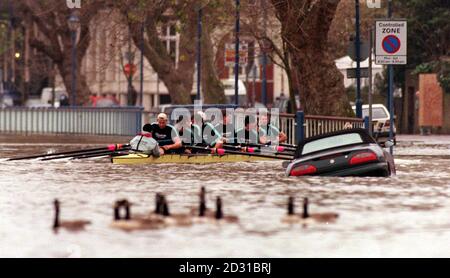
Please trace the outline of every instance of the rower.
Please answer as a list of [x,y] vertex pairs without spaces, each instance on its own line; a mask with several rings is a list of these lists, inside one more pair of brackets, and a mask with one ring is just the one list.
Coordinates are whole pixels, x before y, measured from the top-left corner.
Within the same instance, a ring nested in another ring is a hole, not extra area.
[[218,149],[222,148],[224,143],[224,139],[219,131],[215,128],[211,122],[206,119],[206,114],[200,111],[196,114],[199,116],[202,127],[201,132],[202,130],[202,136],[203,144],[204,144],[212,148],[214,148]]
[[183,148],[185,154],[190,154],[193,152],[189,148],[185,148],[184,146],[194,146],[201,143],[202,142],[199,131],[199,128],[192,123],[192,117],[190,118],[185,115],[180,115],[175,125],[175,128],[178,133],[183,144]]
[[256,117],[253,115],[248,115],[246,116],[245,117],[245,127],[237,131],[236,134],[237,143],[242,144],[246,144],[250,143],[254,144],[258,144],[260,140],[259,135],[257,131],[257,124]]
[[175,128],[178,133],[180,138],[185,145],[195,145],[196,141],[196,138],[200,137],[199,136],[199,132],[196,127],[192,124],[191,118],[184,116],[186,115],[180,115],[176,123]]
[[275,126],[270,123],[270,118],[266,115],[261,115],[259,118],[259,124],[260,140],[262,144],[267,144],[274,140],[278,143],[282,143],[286,142],[288,138],[287,137],[285,133],[281,131]]
[[157,118],[157,123],[152,124],[152,137],[159,143],[161,155],[178,153],[182,152],[182,142],[176,130],[172,125],[168,125],[168,116],[164,113],[160,113]]
[[221,123],[217,124],[215,127],[221,134],[225,143],[234,143],[236,136],[235,126],[233,120],[233,116],[225,111],[223,111],[222,115],[222,119]]

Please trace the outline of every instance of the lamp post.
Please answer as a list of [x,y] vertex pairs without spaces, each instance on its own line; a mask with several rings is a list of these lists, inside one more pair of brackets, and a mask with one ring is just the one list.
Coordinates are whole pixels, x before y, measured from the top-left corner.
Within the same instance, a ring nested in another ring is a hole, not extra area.
[[355,43],[356,57],[356,64],[357,62],[356,71],[356,79],[357,83],[356,92],[356,117],[358,118],[362,118],[362,109],[361,88],[361,77],[360,64],[361,60],[360,37],[360,11],[359,0],[355,0],[355,11],[356,17],[355,15],[356,33]]
[[[394,70],[393,65],[388,65],[388,109],[390,114],[390,118],[389,141],[393,141],[394,136],[393,132],[394,122],[394,103],[393,92],[394,74]],[[393,9],[392,6],[392,0],[388,0],[388,18],[392,18]],[[390,153],[393,154],[393,146],[391,146],[390,149]]]
[[[266,38],[264,38],[264,47],[262,55],[262,84],[262,102],[266,107],[267,105],[267,57],[266,46],[267,48]],[[264,36],[266,36],[267,30],[267,10],[265,4],[265,0],[262,0],[263,14],[263,22]]]
[[140,65],[140,106],[143,107],[144,107],[144,99],[143,101],[144,93],[143,94],[144,87],[144,50],[145,42],[144,44],[145,30],[145,24],[146,22],[144,21],[141,27],[141,46]]
[[199,102],[201,99],[201,54],[202,48],[201,50],[202,30],[202,8],[201,5],[198,9],[197,28],[197,75],[197,94],[196,98]]
[[80,26],[80,21],[79,17],[75,14],[73,14],[69,17],[68,21],[68,25],[71,32],[72,44],[72,82],[71,87],[72,101],[72,106],[76,106],[77,84],[77,36],[78,30]]
[[236,0],[236,11],[235,38],[235,105],[239,105],[239,100],[238,96],[239,88],[239,81],[238,83],[239,75],[239,65],[240,56],[239,58],[240,41],[240,0]]

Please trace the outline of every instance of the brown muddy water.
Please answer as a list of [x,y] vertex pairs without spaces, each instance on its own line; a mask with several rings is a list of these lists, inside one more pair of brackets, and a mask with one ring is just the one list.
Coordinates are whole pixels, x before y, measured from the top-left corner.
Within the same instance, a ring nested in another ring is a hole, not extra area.
[[[321,177],[289,178],[285,176],[281,161],[206,165],[161,165],[127,166],[113,165],[106,159],[45,162],[35,161],[7,162],[5,158],[18,155],[94,147],[90,145],[0,144],[0,257],[400,257],[450,257],[450,143],[430,145],[410,144],[396,149],[397,176],[390,178],[325,178]],[[206,224],[149,231],[124,232],[110,228],[113,201],[126,197],[135,204],[132,209],[133,213],[145,213],[153,209],[155,192],[167,193],[171,212],[187,212],[197,204],[197,195],[201,186],[206,186],[208,205],[212,208],[215,196],[222,196],[225,214],[239,215],[240,224]],[[302,197],[309,197],[311,203],[310,212],[335,212],[340,215],[335,224],[290,225],[280,222],[285,213],[288,195],[296,196],[298,208]],[[53,218],[53,201],[57,197],[61,202],[61,218],[66,220],[82,218],[93,222],[84,232],[74,233],[62,230],[55,234],[51,229]]]

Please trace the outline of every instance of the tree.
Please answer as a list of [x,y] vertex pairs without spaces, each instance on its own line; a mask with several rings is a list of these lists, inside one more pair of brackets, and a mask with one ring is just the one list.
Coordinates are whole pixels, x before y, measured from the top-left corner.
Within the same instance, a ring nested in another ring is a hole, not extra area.
[[422,63],[437,61],[446,56],[450,56],[450,2],[447,0],[400,0],[394,2],[394,12],[396,16],[403,17],[408,20],[408,51],[408,67],[414,67]]
[[[340,1],[328,35],[329,46],[334,58],[337,59],[347,55],[347,50],[350,43],[350,37],[355,36],[355,24],[354,20],[355,16],[355,1]],[[370,28],[374,26],[374,20],[377,18],[385,18],[387,13],[386,8],[387,5],[383,5],[384,7],[380,9],[372,9],[367,7],[366,1],[360,0],[360,29],[361,39],[369,41],[368,33]]]
[[[136,46],[142,50],[144,55],[167,88],[174,104],[191,104],[191,94],[194,79],[196,55],[196,44],[194,39],[197,35],[197,13],[199,5],[198,1],[191,0],[181,1],[155,1],[133,0],[124,0],[120,1],[113,1],[113,5],[120,10],[128,25],[130,33]],[[224,92],[214,68],[210,33],[211,29],[210,24],[205,24],[202,40],[203,60],[202,70],[203,75],[202,80],[206,102],[225,102]],[[174,56],[167,49],[158,31],[161,26],[168,23],[174,25],[179,36],[179,58],[176,62]],[[211,18],[211,14],[205,19]],[[141,32],[143,27],[145,32]]]
[[224,88],[217,72],[214,47],[212,35],[217,28],[223,28],[227,23],[228,18],[222,15],[226,15],[232,6],[228,0],[218,0],[214,1],[210,1],[207,5],[203,5],[202,36],[201,44],[202,52],[202,88],[204,99],[204,103],[209,104],[225,104],[227,100],[224,93]]
[[[273,63],[285,70],[287,76],[289,87],[290,104],[291,106],[289,110],[295,112],[297,108],[295,104],[298,93],[298,81],[293,73],[292,66],[292,62],[288,47],[288,41],[283,39],[281,32],[281,27],[280,22],[276,17],[275,11],[273,6],[269,4],[267,0],[260,0],[252,3],[247,2],[243,5],[242,10],[243,15],[242,20],[243,29],[253,37],[256,39],[257,47],[255,44],[255,53],[258,46],[259,50],[260,57],[264,52]],[[259,58],[255,56],[250,61]]]
[[[67,22],[70,15],[73,11],[65,5],[51,1],[18,0],[14,2],[18,10],[25,17],[29,16],[39,32],[31,35],[30,42],[30,46],[41,52],[51,59],[56,66],[63,80],[65,86],[70,95],[73,95],[71,86],[72,80],[72,53],[73,45],[71,37],[71,32]],[[80,25],[79,38],[77,44],[77,53],[76,60],[78,65],[77,70],[77,104],[80,105],[86,103],[90,94],[90,90],[85,77],[81,72],[81,62],[85,56],[90,43],[90,37],[89,26],[91,21],[96,15],[98,11],[104,7],[104,1],[100,0],[92,0],[90,1],[84,1],[81,9],[76,10],[79,15],[80,21]]]
[[306,113],[311,114],[342,116],[354,115],[345,92],[343,77],[335,65],[333,57],[329,52],[328,43],[328,33],[340,0],[272,0],[276,13],[276,15],[281,24],[281,33],[283,41],[286,43],[291,61],[292,73],[298,80],[298,84],[292,84],[299,90],[302,107]]
[[394,2],[394,12],[400,16],[408,19],[408,33],[413,35],[408,35],[408,68],[415,68],[415,73],[428,72],[434,72],[438,74],[438,79],[442,87],[446,92],[450,92],[450,2],[447,0],[401,0]]

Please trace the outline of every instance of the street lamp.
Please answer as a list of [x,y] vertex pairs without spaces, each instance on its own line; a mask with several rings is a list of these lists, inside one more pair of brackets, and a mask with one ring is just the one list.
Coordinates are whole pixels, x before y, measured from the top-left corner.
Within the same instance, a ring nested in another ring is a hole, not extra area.
[[356,58],[356,77],[357,81],[356,92],[356,117],[358,118],[362,118],[362,110],[361,87],[361,77],[360,64],[361,56],[360,33],[360,7],[359,0],[355,0],[355,14],[356,34],[354,44],[355,42]]
[[239,104],[238,91],[239,93],[239,81],[238,83],[239,75],[239,65],[240,57],[239,56],[240,42],[240,0],[236,0],[236,14],[235,21],[236,19],[235,28],[235,105],[238,106]]
[[69,17],[68,21],[68,25],[71,32],[72,44],[72,82],[71,86],[72,100],[72,106],[76,106],[76,100],[77,88],[76,84],[77,80],[77,36],[78,30],[80,26],[80,21],[79,17],[75,14],[73,14]]

